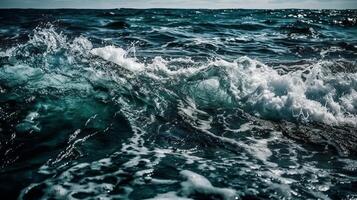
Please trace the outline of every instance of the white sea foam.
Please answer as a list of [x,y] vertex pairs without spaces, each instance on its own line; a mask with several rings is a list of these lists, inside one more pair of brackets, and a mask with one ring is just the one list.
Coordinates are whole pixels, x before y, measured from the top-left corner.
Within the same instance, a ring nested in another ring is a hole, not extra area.
[[136,62],[134,58],[131,58],[127,57],[127,51],[121,48],[119,48],[112,46],[105,46],[107,47],[91,49],[93,50],[89,51],[94,55],[98,56],[106,60],[110,61],[123,67],[131,71],[139,71],[143,70],[144,66],[143,64]]
[[223,199],[228,200],[236,199],[236,191],[232,189],[214,187],[209,180],[208,181],[205,177],[191,171],[187,170],[184,170],[180,172],[181,175],[187,179],[187,181],[181,183],[182,189],[183,194],[187,196],[195,192],[197,192],[208,195],[218,195],[223,198]]
[[160,194],[152,198],[148,199],[145,200],[194,200],[190,198],[182,197],[178,196],[176,192],[169,192],[167,193]]
[[225,200],[229,200],[238,199],[238,196],[236,191],[232,189],[226,188],[221,188],[213,186],[210,181],[203,176],[188,170],[184,170],[180,172],[180,175],[186,179],[186,181],[182,182],[181,183],[181,190],[178,192],[174,192],[174,191],[157,195],[153,198],[150,198],[150,200],[172,200],[191,200],[190,195],[192,195],[196,193],[206,195],[216,195],[220,197]]
[[[231,83],[231,88],[237,99],[241,100],[246,108],[250,108],[254,110],[255,114],[268,118],[287,119],[294,117],[304,117],[304,119],[332,124],[342,124],[357,125],[357,119],[355,110],[356,100],[354,87],[356,87],[357,73],[346,73],[332,74],[328,69],[323,67],[323,63],[318,63],[306,69],[310,71],[307,75],[301,70],[282,75],[275,70],[263,64],[245,57],[239,59],[236,63],[228,63],[222,62],[213,64],[217,66],[226,66]],[[338,91],[339,88],[345,88],[344,91]]]

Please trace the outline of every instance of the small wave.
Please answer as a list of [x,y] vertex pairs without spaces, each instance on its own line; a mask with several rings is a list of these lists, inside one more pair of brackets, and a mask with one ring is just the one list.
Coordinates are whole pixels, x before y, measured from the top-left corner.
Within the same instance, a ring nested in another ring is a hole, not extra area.
[[286,31],[289,37],[291,37],[306,36],[316,38],[323,36],[321,32],[319,30],[323,29],[322,28],[322,27],[303,21],[297,21],[297,22],[290,24],[282,26],[281,28]]
[[130,25],[127,23],[123,21],[115,21],[117,22],[112,22],[108,23],[105,27],[115,29],[119,29],[128,28]]

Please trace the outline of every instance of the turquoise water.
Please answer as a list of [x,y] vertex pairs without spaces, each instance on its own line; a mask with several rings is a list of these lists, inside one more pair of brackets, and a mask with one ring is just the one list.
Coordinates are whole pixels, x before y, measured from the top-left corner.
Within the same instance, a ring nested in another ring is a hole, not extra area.
[[278,199],[356,199],[357,169],[356,151],[357,141],[357,72],[356,68],[357,46],[357,10],[230,10],[121,9],[117,10],[0,10],[0,192],[10,199]]

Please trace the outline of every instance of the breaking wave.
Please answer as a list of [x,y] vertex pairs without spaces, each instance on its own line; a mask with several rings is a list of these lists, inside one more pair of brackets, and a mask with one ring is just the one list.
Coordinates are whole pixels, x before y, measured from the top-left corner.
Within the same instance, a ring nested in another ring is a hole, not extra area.
[[[83,93],[96,93],[95,88],[98,84],[110,91],[112,91],[102,95],[115,95],[120,96],[123,90],[133,94],[133,87],[140,87],[149,103],[153,103],[159,98],[162,104],[170,104],[170,96],[183,100],[190,99],[199,107],[205,108],[239,108],[249,113],[261,118],[274,121],[285,120],[295,122],[320,122],[332,125],[357,125],[357,73],[345,71],[333,72],[334,67],[342,64],[332,61],[318,61],[302,65],[290,66],[280,65],[278,69],[271,67],[256,60],[244,56],[230,62],[222,59],[214,59],[204,62],[195,62],[190,58],[165,59],[159,56],[145,62],[140,62],[134,57],[130,55],[134,48],[127,51],[119,47],[109,46],[94,48],[91,42],[86,38],[81,36],[69,41],[63,34],[56,33],[53,27],[48,29],[37,29],[31,39],[26,43],[2,52],[2,58],[7,60],[7,64],[0,69],[0,80],[6,87],[22,86],[26,90],[41,91],[42,89],[50,93],[54,88],[62,92],[73,90]],[[165,112],[164,108],[157,105],[156,109]],[[168,97],[159,92],[166,91]],[[283,70],[289,67],[295,70]],[[116,95],[114,91],[119,91]]]

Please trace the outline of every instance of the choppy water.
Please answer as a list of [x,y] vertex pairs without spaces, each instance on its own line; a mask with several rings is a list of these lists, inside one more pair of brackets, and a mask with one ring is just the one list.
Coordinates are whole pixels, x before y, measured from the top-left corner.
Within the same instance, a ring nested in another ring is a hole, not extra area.
[[0,194],[8,199],[259,199],[356,199],[357,177],[357,10],[173,10],[157,9],[143,10],[121,9],[117,10],[0,10]]

